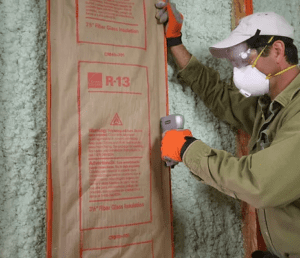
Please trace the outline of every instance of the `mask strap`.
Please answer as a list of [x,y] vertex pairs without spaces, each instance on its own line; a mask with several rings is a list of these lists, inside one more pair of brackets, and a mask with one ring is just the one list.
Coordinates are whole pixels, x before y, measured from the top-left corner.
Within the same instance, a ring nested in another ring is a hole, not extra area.
[[[274,75],[269,74],[266,78],[267,80],[278,75],[280,75],[297,66],[298,65],[294,65],[292,66],[291,66],[279,72]],[[272,36],[265,47],[262,50],[257,57],[252,65],[252,67],[253,69],[256,65],[259,58],[262,54],[268,45],[271,43],[274,38],[274,36]]]
[[273,35],[269,40],[267,46],[266,44],[262,51],[261,50],[259,54],[254,61],[253,66],[252,64],[252,68],[255,67],[258,60],[267,47],[268,45],[269,47],[269,45],[272,41],[274,37]]
[[269,74],[266,78],[267,80],[278,75],[282,74],[287,71],[297,66],[298,65],[295,65],[291,66],[279,72],[274,75]]
[[252,65],[252,67],[253,69],[256,65],[259,58],[262,54],[266,48],[271,42],[273,40],[274,36],[272,36],[265,47],[264,47],[257,57]]

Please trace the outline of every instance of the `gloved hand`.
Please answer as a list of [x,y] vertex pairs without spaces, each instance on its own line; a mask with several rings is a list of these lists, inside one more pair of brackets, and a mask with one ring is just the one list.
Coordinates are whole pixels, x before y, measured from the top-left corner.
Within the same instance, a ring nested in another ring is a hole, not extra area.
[[181,154],[181,150],[187,139],[188,138],[192,138],[194,139],[190,130],[186,129],[182,130],[177,129],[179,130],[173,129],[175,130],[171,130],[167,131],[163,134],[163,138],[161,144],[161,156],[164,161],[171,161],[182,162]]
[[159,11],[156,16],[156,18],[159,22],[160,23],[165,23],[167,22],[165,29],[166,39],[167,37],[167,43],[169,47],[177,45],[182,44],[181,39],[181,31],[183,20],[183,15],[176,9],[176,5],[172,3],[170,3],[169,0],[164,1],[162,0],[155,4],[155,7],[160,10]]

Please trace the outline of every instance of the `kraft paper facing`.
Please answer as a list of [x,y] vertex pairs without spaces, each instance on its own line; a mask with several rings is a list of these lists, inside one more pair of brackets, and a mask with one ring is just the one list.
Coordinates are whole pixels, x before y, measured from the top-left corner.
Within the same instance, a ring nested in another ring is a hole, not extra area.
[[140,0],[51,0],[48,4],[48,48],[49,79],[48,88],[49,161],[48,172],[47,257],[101,257],[148,258],[173,256],[172,243],[172,220],[169,171],[160,159],[160,143],[161,139],[160,118],[168,114],[165,40],[162,26],[156,23],[154,1]]

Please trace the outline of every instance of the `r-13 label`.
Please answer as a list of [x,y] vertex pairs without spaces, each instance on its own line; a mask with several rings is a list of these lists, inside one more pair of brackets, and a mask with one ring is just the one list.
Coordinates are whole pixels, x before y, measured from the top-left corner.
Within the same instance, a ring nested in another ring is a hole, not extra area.
[[126,88],[130,87],[131,83],[131,81],[129,77],[123,76],[113,76],[105,75],[101,73],[94,73],[90,72],[89,74],[88,72],[88,88],[91,89],[96,89],[94,88],[102,89],[106,87],[126,87]]

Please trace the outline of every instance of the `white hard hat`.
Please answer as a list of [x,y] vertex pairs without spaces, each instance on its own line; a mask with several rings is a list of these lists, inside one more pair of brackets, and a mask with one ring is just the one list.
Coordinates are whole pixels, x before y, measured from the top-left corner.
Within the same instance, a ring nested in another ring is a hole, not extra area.
[[294,28],[281,16],[273,12],[260,12],[245,17],[241,19],[239,24],[231,33],[229,37],[222,41],[210,47],[209,49],[212,55],[218,58],[225,57],[222,50],[236,45],[249,39],[257,34],[261,35],[280,36],[286,37],[294,39]]

